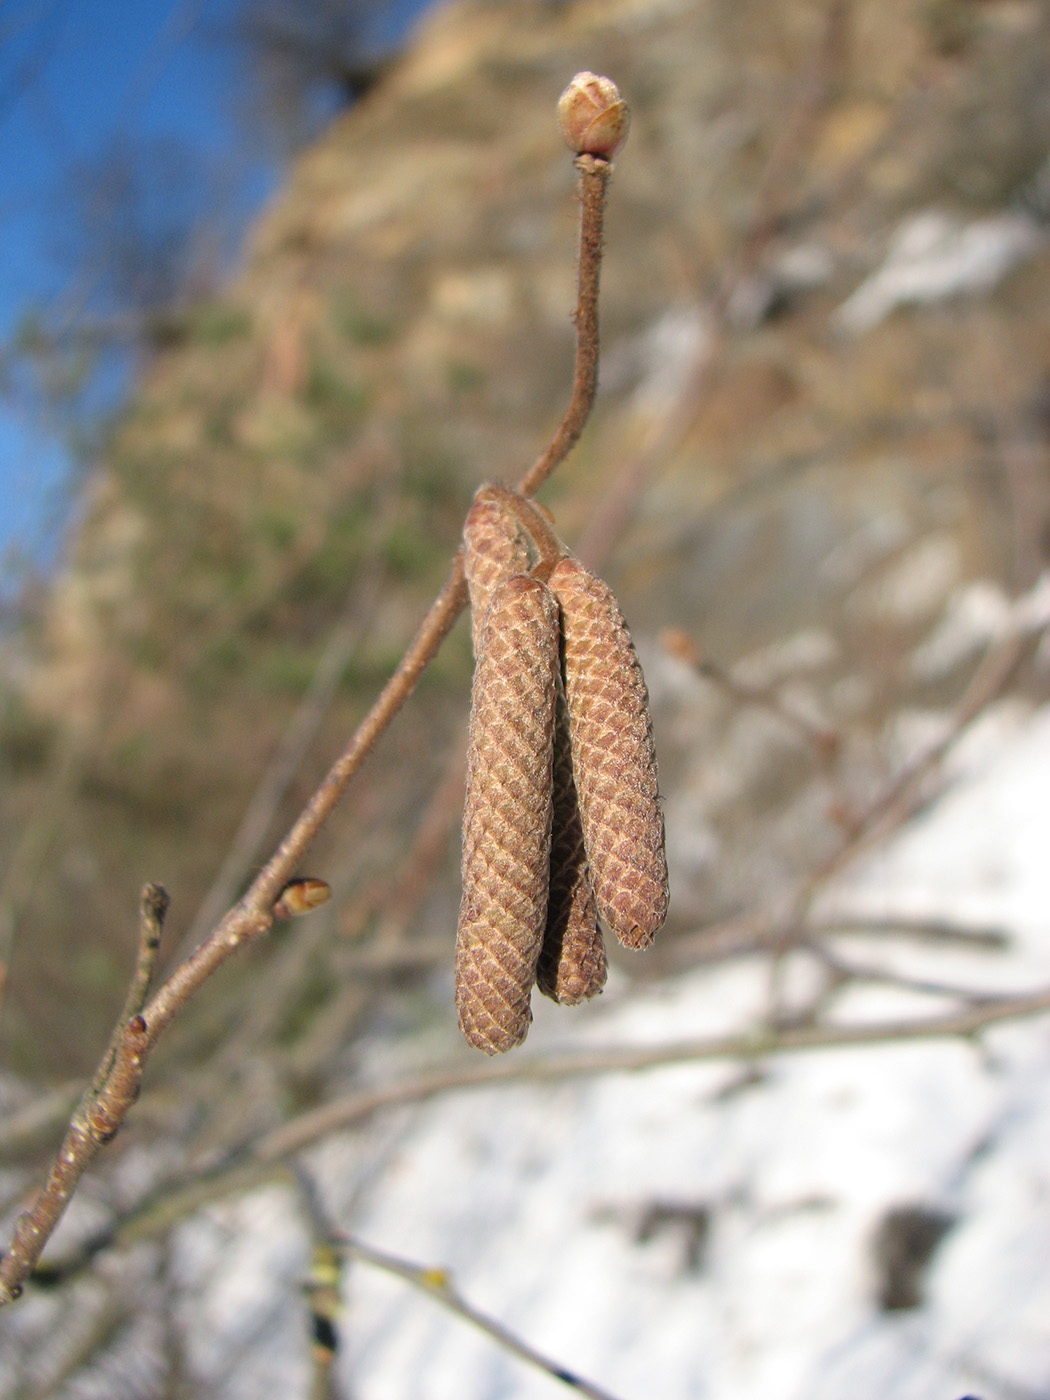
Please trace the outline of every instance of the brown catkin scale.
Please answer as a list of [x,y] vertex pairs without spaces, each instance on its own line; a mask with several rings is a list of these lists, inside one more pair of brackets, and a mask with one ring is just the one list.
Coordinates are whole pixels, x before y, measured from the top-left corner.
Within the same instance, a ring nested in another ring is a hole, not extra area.
[[530,999],[547,916],[552,812],[552,769],[558,663],[558,608],[544,583],[518,575],[496,585],[480,632],[476,671],[472,691],[462,858],[462,896],[455,957],[456,1001],[460,1029],[471,1044],[491,1055],[510,1049],[525,1038],[531,1018]]
[[592,885],[600,917],[624,945],[638,949],[649,945],[666,916],[668,897],[663,820],[659,805],[656,762],[645,682],[626,624],[610,589],[573,558],[565,558],[552,570],[548,584],[560,604],[564,673],[570,720],[573,764]]
[[464,565],[471,606],[472,640],[477,656],[480,630],[493,591],[498,584],[515,575],[528,573],[537,556],[524,527],[507,507],[498,488],[483,486],[477,492],[464,526]]
[[563,688],[558,684],[553,774],[553,815],[548,915],[537,970],[537,989],[560,1004],[573,1005],[601,993],[607,978],[606,955],[589,877],[573,771],[567,708]]

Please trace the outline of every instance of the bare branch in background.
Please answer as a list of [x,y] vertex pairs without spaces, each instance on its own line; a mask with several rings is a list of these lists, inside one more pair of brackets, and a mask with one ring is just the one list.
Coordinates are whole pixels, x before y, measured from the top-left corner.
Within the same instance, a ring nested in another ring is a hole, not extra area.
[[82,1249],[47,1270],[52,1283],[75,1276],[103,1252],[155,1236],[200,1207],[234,1193],[285,1179],[286,1164],[334,1133],[355,1128],[382,1112],[453,1093],[513,1084],[549,1084],[612,1074],[636,1073],[678,1065],[733,1061],[752,1067],[766,1059],[803,1052],[919,1041],[974,1038],[995,1025],[1050,1013],[1050,986],[1029,992],[980,998],[968,996],[961,1007],[927,1017],[845,1024],[800,1023],[760,1026],[749,1032],[644,1046],[603,1046],[557,1055],[529,1056],[452,1065],[349,1094],[304,1113],[257,1139],[249,1148],[169,1184],[103,1229]]
[[397,1277],[491,1338],[502,1349],[544,1372],[570,1389],[593,1400],[617,1400],[612,1393],[586,1380],[560,1363],[539,1352],[505,1325],[490,1317],[465,1299],[456,1287],[449,1272],[439,1267],[421,1265],[375,1248],[350,1236],[335,1234],[334,1240],[345,1255]]

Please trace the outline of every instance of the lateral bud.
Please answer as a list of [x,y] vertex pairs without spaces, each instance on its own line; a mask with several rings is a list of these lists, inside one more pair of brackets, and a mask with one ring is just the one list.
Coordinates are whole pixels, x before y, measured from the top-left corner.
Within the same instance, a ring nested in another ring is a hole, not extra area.
[[285,920],[304,915],[330,900],[331,888],[325,881],[314,878],[296,878],[285,885],[273,906],[273,913],[276,918]]

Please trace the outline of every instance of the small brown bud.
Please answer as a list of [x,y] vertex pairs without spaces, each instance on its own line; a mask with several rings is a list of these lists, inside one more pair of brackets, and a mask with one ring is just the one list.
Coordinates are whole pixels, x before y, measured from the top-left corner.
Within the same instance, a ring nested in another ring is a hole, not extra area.
[[308,878],[299,878],[291,881],[284,887],[273,906],[274,917],[281,919],[289,919],[309,913],[329,900],[331,893],[329,885],[320,879]]
[[629,111],[614,83],[607,78],[584,70],[575,76],[562,94],[558,104],[559,125],[566,144],[575,154],[589,154],[609,160],[626,139],[629,126]]
[[601,993],[608,975],[605,950],[590,882],[572,763],[569,720],[564,691],[559,683],[557,701],[553,777],[553,819],[551,845],[551,870],[547,922],[537,969],[537,989],[560,1004],[573,1005]]
[[573,766],[591,880],[600,917],[626,947],[643,948],[649,944],[666,917],[668,897],[663,820],[659,805],[657,772],[646,686],[625,621],[609,588],[571,557],[558,562],[548,582],[561,607],[565,686],[569,712]]
[[558,608],[545,584],[520,574],[496,585],[482,624],[472,693],[462,852],[462,892],[455,961],[457,1011],[461,1030],[471,1044],[489,1054],[503,1052],[524,1040],[531,1020],[530,999],[547,916],[552,810],[552,770],[558,661]]

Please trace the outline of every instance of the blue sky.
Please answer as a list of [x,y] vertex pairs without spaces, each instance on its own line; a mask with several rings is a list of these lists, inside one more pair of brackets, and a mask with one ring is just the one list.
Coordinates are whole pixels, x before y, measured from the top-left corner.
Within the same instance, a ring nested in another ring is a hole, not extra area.
[[[240,232],[279,179],[278,159],[261,144],[249,149],[236,47],[222,38],[236,7],[235,0],[8,0],[0,6],[0,344],[6,343],[30,311],[64,312],[89,296],[90,276],[76,266],[76,220],[62,218],[65,183],[118,143],[176,141],[187,148],[221,190],[227,227]],[[35,414],[0,402],[0,567],[15,554],[45,565],[54,556],[69,509],[71,460],[59,438],[43,429]],[[433,0],[395,0],[387,23],[397,32]]]

